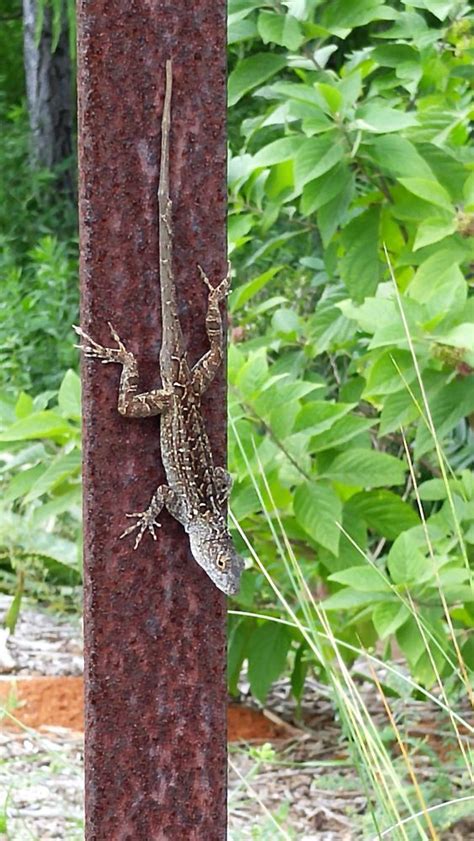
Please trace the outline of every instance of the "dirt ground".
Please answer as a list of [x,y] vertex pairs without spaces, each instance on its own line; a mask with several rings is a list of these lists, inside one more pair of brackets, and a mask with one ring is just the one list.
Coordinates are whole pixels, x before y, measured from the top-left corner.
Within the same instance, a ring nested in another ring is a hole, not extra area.
[[[84,731],[83,698],[83,676],[23,677],[0,679],[0,705],[6,708],[16,720],[4,718],[3,726],[19,729],[20,724],[39,730],[43,725],[64,727],[74,731]],[[265,742],[288,737],[290,730],[282,724],[278,724],[268,718],[263,712],[238,704],[228,704],[228,742]]]

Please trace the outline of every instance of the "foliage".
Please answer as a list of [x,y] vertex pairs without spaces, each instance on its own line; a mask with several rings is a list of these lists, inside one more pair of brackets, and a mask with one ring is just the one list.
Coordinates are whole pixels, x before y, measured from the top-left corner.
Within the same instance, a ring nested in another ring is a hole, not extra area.
[[45,392],[34,399],[22,391],[15,401],[9,394],[0,394],[0,477],[2,501],[0,515],[0,580],[6,588],[11,590],[16,580],[17,610],[23,591],[41,592],[41,584],[46,578],[50,583],[72,587],[80,582],[81,557],[80,412],[80,382],[76,373],[69,369],[64,377],[58,392]]
[[[232,106],[230,169],[230,248],[238,284],[230,299],[235,338],[229,356],[231,434],[229,467],[237,479],[232,500],[233,512],[268,571],[291,598],[292,589],[282,573],[281,551],[268,526],[279,518],[311,590],[321,595],[335,634],[344,642],[357,636],[363,645],[395,640],[407,658],[415,679],[426,686],[457,672],[450,646],[470,652],[474,604],[470,569],[474,524],[470,419],[474,410],[474,312],[471,293],[474,221],[474,154],[469,144],[469,122],[474,112],[471,86],[474,31],[471,7],[461,2],[300,2],[273,5],[246,0],[230,0],[229,34],[232,54],[229,94]],[[298,634],[281,625],[271,631],[257,618],[231,617],[230,676],[233,689],[241,664],[247,659],[252,690],[261,700],[289,654],[294,687],[301,687],[301,672],[307,657]],[[245,611],[280,612],[259,569],[248,569],[238,605]],[[444,456],[449,453],[452,469],[465,468],[446,481]],[[421,488],[418,507],[414,483]],[[436,653],[426,651],[426,638]]]
[[72,346],[70,325],[76,320],[78,307],[77,250],[75,227],[75,214],[70,198],[58,194],[53,173],[30,168],[28,160],[28,134],[26,114],[22,106],[0,107],[0,123],[2,134],[0,150],[0,166],[2,173],[0,184],[0,273],[2,284],[0,307],[0,388],[14,393],[20,388],[36,392],[58,387],[65,369],[76,364],[76,356]]

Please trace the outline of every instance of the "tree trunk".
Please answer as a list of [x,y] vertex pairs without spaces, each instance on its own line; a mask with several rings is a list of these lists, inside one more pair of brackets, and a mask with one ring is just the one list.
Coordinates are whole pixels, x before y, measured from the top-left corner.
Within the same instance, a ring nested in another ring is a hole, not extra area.
[[38,44],[35,36],[37,24],[39,0],[23,0],[24,46],[24,56],[27,97],[31,134],[31,156],[33,165],[39,167],[55,168],[69,160],[69,164],[60,168],[59,179],[62,187],[72,191],[73,180],[72,171],[72,123],[73,101],[71,64],[69,50],[68,29],[66,11],[64,7],[61,30],[56,49],[52,51],[53,40],[52,11],[49,5],[44,9],[44,17],[40,40]]

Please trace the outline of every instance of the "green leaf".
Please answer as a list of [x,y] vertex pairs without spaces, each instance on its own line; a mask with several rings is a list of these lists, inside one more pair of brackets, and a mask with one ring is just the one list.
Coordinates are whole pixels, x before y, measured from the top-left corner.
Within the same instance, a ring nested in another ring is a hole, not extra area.
[[44,494],[51,491],[63,481],[72,477],[77,477],[80,471],[81,463],[81,454],[78,449],[66,454],[59,454],[48,467],[39,477],[32,487],[25,498],[25,503],[38,498]]
[[341,162],[320,177],[305,184],[302,195],[301,206],[301,212],[304,216],[308,216],[321,208],[339,194],[344,192],[351,182],[351,172],[349,168],[345,163]]
[[400,534],[393,544],[389,553],[387,562],[389,571],[392,579],[395,584],[402,584],[422,582],[426,577],[430,578],[434,575],[433,562],[429,559],[425,558],[419,549],[417,543],[409,533],[405,532]]
[[321,452],[325,450],[336,448],[358,436],[369,429],[374,426],[374,419],[361,417],[356,415],[349,415],[335,422],[331,429],[310,438],[309,451],[313,453]]
[[331,403],[327,401],[313,401],[307,403],[302,407],[297,416],[295,422],[295,431],[299,431],[310,428],[313,435],[325,432],[338,420],[350,412],[354,408],[355,404],[351,403]]
[[74,430],[61,416],[51,411],[42,411],[30,415],[18,421],[5,430],[0,433],[0,441],[16,441],[32,439],[51,438],[70,438]]
[[258,53],[240,61],[230,74],[228,82],[228,96],[229,106],[235,105],[242,97],[251,90],[264,82],[269,78],[274,75],[286,65],[286,57],[282,55],[273,53]]
[[413,251],[442,240],[456,231],[457,227],[457,222],[456,218],[453,214],[451,217],[431,217],[426,219],[421,222],[418,228],[413,247]]
[[406,388],[406,383],[410,383],[414,379],[416,374],[414,368],[411,352],[391,348],[378,356],[370,367],[366,376],[366,386],[364,390],[364,398],[373,395],[384,395],[396,392]]
[[372,138],[370,142],[370,150],[372,158],[379,164],[382,170],[396,176],[411,176],[432,179],[433,173],[428,164],[410,141],[403,137],[395,135],[383,135]]
[[386,592],[390,591],[390,586],[383,574],[371,566],[357,565],[328,576],[329,580],[338,582],[356,591],[365,592]]
[[451,211],[454,213],[454,208],[451,202],[451,199],[447,191],[436,180],[416,177],[401,177],[398,180],[407,190],[425,201]]
[[383,489],[358,493],[351,497],[347,504],[351,512],[365,521],[368,527],[389,540],[394,540],[403,531],[419,525],[419,517],[413,508],[396,494],[388,490]]
[[418,120],[414,113],[409,113],[389,107],[383,100],[373,100],[357,108],[355,126],[364,130],[376,133],[385,134],[398,131],[418,124]]
[[18,586],[4,618],[3,623],[8,630],[10,634],[13,634],[18,620],[23,594],[23,581],[21,580]]
[[361,485],[367,487],[375,487],[387,485],[399,485],[403,483],[406,470],[406,465],[400,460],[388,454],[366,449],[353,448],[337,456],[325,471],[324,476],[349,486]]
[[355,192],[355,182],[354,175],[351,171],[350,179],[344,189],[340,192],[330,201],[324,204],[317,214],[317,221],[324,248],[327,248],[339,225],[344,222],[347,214],[348,208]]
[[287,655],[291,642],[291,635],[285,626],[274,622],[268,621],[256,628],[249,639],[248,664],[248,677],[253,695],[263,703],[272,684],[280,675],[285,668]]
[[319,177],[330,170],[342,160],[345,151],[342,139],[337,132],[331,132],[319,137],[307,138],[301,146],[296,155],[295,162],[295,186],[298,191],[302,190],[305,184]]
[[38,464],[34,466],[17,472],[12,478],[7,486],[3,491],[2,498],[5,502],[12,502],[19,498],[24,497],[35,483],[41,476],[45,472],[46,468],[44,464]]
[[240,369],[235,379],[235,384],[244,396],[250,396],[262,387],[268,380],[268,364],[265,349],[250,354],[248,359]]
[[382,639],[396,632],[410,616],[408,608],[403,604],[398,601],[394,602],[380,603],[375,606],[372,616],[372,620],[378,635]]
[[355,301],[361,302],[368,296],[375,292],[379,279],[379,268],[378,247],[380,212],[378,207],[373,207],[365,211],[346,225],[342,232],[341,241],[345,249],[345,253],[340,262],[340,272],[342,280]]
[[58,395],[58,404],[63,415],[68,418],[80,419],[81,415],[81,384],[80,379],[76,372],[69,368],[62,380]]
[[463,349],[472,353],[474,352],[474,323],[462,323],[453,328],[445,333],[437,333],[435,338],[439,343],[449,346]]
[[343,0],[334,0],[325,7],[321,22],[323,26],[338,37],[345,38],[353,28],[365,25],[375,20],[393,19],[396,15],[393,9],[378,0]]
[[286,47],[289,51],[296,51],[301,45],[304,39],[297,19],[290,14],[285,14],[268,11],[261,11],[259,15],[257,26],[260,36],[264,44],[273,43]]
[[34,405],[32,397],[24,392],[21,392],[16,402],[15,407],[15,414],[18,419],[21,419],[30,415],[33,411]]
[[231,312],[235,312],[242,308],[244,305],[272,280],[275,275],[284,267],[282,266],[274,266],[258,276],[243,284],[233,291],[229,297],[229,308]]
[[359,608],[364,606],[386,601],[392,597],[388,594],[383,592],[358,592],[352,589],[344,588],[323,601],[321,605],[324,610],[342,610],[354,608]]
[[256,167],[274,165],[281,162],[293,159],[296,155],[301,146],[305,141],[304,137],[296,134],[281,138],[261,148],[256,154],[253,159],[253,165]]
[[[460,419],[469,415],[474,411],[474,377],[470,376],[460,380],[454,380],[442,388],[430,398],[429,402],[431,414],[438,439],[442,440],[443,436],[454,428]],[[418,427],[415,442],[415,457],[418,458],[435,447],[431,433],[423,422]]]
[[297,521],[311,537],[315,541],[337,556],[341,532],[337,524],[342,518],[342,505],[341,501],[331,486],[326,484],[305,482],[296,489],[294,500],[294,511]]

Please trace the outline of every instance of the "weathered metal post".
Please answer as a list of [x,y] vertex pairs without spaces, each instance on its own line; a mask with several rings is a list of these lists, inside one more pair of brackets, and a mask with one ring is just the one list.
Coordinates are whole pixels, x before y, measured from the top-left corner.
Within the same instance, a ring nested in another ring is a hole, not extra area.
[[[155,487],[163,480],[156,419],[126,420],[116,412],[120,366],[83,365],[84,399],[85,629],[86,667],[86,841],[194,841],[220,841],[226,837],[226,744],[225,599],[190,556],[187,538],[181,526],[164,511],[156,544],[147,535],[133,552],[133,542],[117,539],[127,524],[125,512],[144,510]],[[158,357],[161,327],[158,273],[157,193],[165,60],[173,59],[173,96],[170,164],[174,231],[174,267],[180,305],[179,314],[192,360],[208,348],[204,323],[207,292],[195,268],[199,262],[213,278],[225,275],[225,0],[114,0],[79,0],[79,121],[81,278],[83,323],[99,340],[108,340],[107,321],[111,321],[139,360],[145,390],[158,384]],[[224,464],[225,432],[224,389],[222,375],[202,401],[217,463]]]

